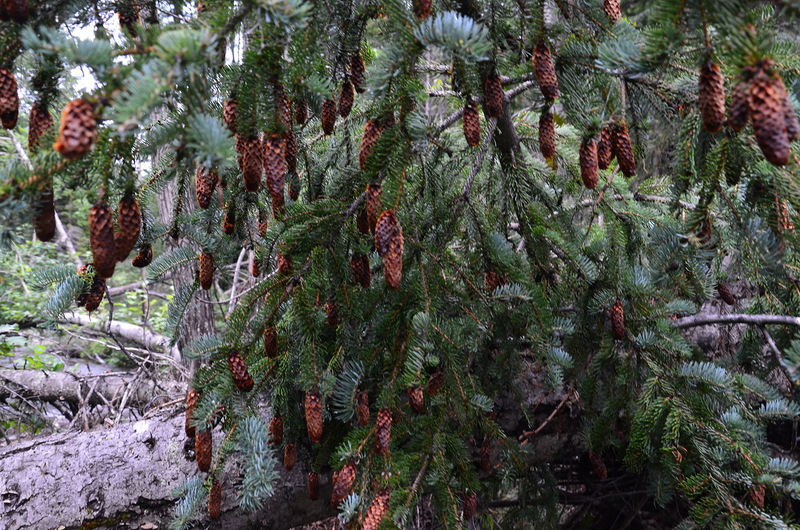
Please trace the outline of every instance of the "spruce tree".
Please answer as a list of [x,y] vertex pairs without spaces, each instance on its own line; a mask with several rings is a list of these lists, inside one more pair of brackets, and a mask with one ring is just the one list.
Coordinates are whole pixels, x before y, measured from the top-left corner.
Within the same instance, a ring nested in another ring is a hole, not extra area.
[[[254,285],[237,297],[230,316],[182,351],[200,364],[191,382],[186,430],[195,436],[202,478],[186,482],[173,526],[186,528],[194,516],[218,515],[220,495],[237,498],[242,510],[256,509],[295,460],[315,475],[332,474],[339,517],[372,528],[409,525],[416,505],[428,501],[442,527],[457,528],[472,520],[486,526],[545,528],[582,518],[591,527],[644,524],[642,511],[664,527],[786,528],[792,521],[800,469],[767,435],[800,414],[795,388],[800,357],[797,236],[792,223],[800,207],[795,86],[800,68],[796,3],[723,0],[452,2],[265,0],[182,2],[5,0],[0,7],[0,111],[4,127],[29,128],[31,168],[18,160],[1,169],[6,230],[31,222],[40,238],[53,237],[54,185],[83,189],[92,200],[92,267],[77,273],[71,265],[39,273],[39,284],[54,284],[51,316],[67,309],[76,297],[96,301],[118,260],[131,256],[155,280],[189,265],[197,270],[196,282],[181,285],[171,302],[168,323],[177,340],[186,313],[205,291],[229,288],[226,269],[243,249],[254,252]],[[737,349],[713,356],[683,335],[703,303],[733,300],[732,284],[741,298],[728,322],[748,325]],[[542,461],[532,448],[543,429],[569,430],[578,456],[566,461]],[[76,65],[93,74],[96,86],[68,102],[57,83]],[[542,421],[527,391],[545,386],[559,405]],[[158,222],[156,194],[174,185],[169,223]],[[234,492],[220,492],[220,478],[227,467],[241,473]],[[93,27],[91,38],[76,38],[70,28]],[[181,242],[155,254],[163,241]],[[215,447],[209,433],[225,432]],[[32,206],[21,220],[19,203]]]

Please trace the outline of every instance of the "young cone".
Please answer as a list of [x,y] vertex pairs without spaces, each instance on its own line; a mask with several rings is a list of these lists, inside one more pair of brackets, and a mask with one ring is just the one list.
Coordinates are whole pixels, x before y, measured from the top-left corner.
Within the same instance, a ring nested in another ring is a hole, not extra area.
[[555,123],[552,115],[548,109],[544,109],[540,117],[539,124],[539,140],[540,152],[545,159],[553,159],[556,153],[556,140]]
[[729,287],[727,283],[719,283],[716,287],[721,299],[728,305],[733,306],[736,304],[736,300]]
[[[77,267],[77,276],[81,278],[82,280],[87,279],[93,279],[94,275],[92,274],[90,277],[87,264],[82,264]],[[80,293],[75,296],[75,300],[76,304],[80,307],[85,305],[88,294],[88,289],[84,287]]]
[[374,235],[378,218],[382,209],[381,201],[382,193],[382,187],[377,184],[369,184],[366,189],[365,209],[367,224],[370,230]]
[[305,416],[309,438],[312,444],[319,443],[323,433],[323,407],[321,398],[319,393],[315,391],[313,392],[307,392],[305,396]]
[[480,143],[480,119],[476,104],[472,102],[468,102],[464,107],[463,114],[463,130],[465,139],[469,147],[477,147]]
[[213,450],[212,445],[212,434],[210,430],[198,429],[195,434],[195,455],[199,471],[206,473],[210,471]]
[[785,105],[786,91],[777,73],[772,72],[773,62],[769,59],[764,59],[757,64],[758,68],[750,86],[749,112],[753,126],[753,130],[758,144],[766,159],[775,166],[782,166],[788,163],[790,152],[790,143],[786,125],[786,109]]
[[5,68],[0,68],[0,120],[4,129],[13,129],[16,125],[19,113],[19,103],[18,86],[16,78],[13,72]]
[[625,177],[631,177],[635,175],[636,167],[636,163],[627,126],[624,122],[619,122],[613,129],[614,135],[612,144],[613,148],[613,152],[618,161],[620,170]]
[[128,256],[133,249],[140,235],[142,224],[142,215],[138,203],[131,194],[126,194],[118,204],[117,225],[118,229],[115,235],[116,247],[116,260],[120,262],[126,260]]
[[32,106],[29,116],[28,145],[28,149],[31,154],[36,154],[40,145],[40,140],[47,132],[54,122],[54,121],[47,109],[38,102]]
[[391,428],[392,424],[392,416],[391,412],[388,408],[384,408],[379,411],[376,421],[376,429],[374,447],[376,452],[380,455],[388,455],[390,451]]
[[285,174],[286,168],[284,142],[283,138],[277,134],[273,134],[268,137],[265,134],[264,149],[264,162],[265,178],[268,190],[273,200],[283,201],[285,193]]
[[53,148],[65,158],[72,160],[83,157],[92,147],[97,137],[97,125],[93,105],[81,99],[76,99],[67,104],[62,111],[58,137]]
[[424,410],[424,395],[422,387],[417,386],[407,388],[407,392],[410,408],[417,414],[421,414]]
[[611,21],[612,23],[616,23],[621,17],[620,0],[603,0],[603,9]]
[[724,79],[719,66],[709,59],[704,64],[701,69],[698,82],[698,98],[700,111],[703,121],[704,128],[710,133],[714,134],[720,131],[725,119],[725,100]]
[[276,447],[280,446],[283,442],[283,436],[284,432],[282,416],[276,415],[272,417],[268,430],[269,442],[270,446]]
[[321,115],[322,129],[325,136],[332,135],[334,131],[336,118],[336,103],[331,99],[327,99],[322,103]]
[[413,10],[415,15],[418,19],[423,20],[429,18],[432,12],[432,0],[413,0]]
[[608,168],[612,159],[614,158],[613,147],[613,139],[614,135],[610,127],[606,126],[601,129],[600,134],[600,139],[597,146],[598,162],[598,166],[600,170],[604,170]]
[[583,141],[579,150],[579,162],[581,173],[581,177],[584,184],[587,189],[595,189],[598,183],[598,157],[597,140],[592,138]]
[[362,288],[367,289],[370,287],[371,279],[371,275],[369,263],[369,258],[363,254],[354,256],[351,260],[351,269],[355,283],[359,284]]
[[246,191],[255,193],[259,190],[262,171],[263,149],[262,143],[260,139],[256,134],[245,138],[241,138],[241,154],[239,157],[239,164],[243,177]]
[[308,473],[308,492],[310,500],[314,501],[318,500],[319,496],[319,475],[315,472],[312,471]]
[[236,134],[237,129],[238,111],[238,103],[236,99],[230,98],[225,101],[223,107],[223,121],[226,126],[232,133]]
[[195,171],[196,198],[200,208],[205,209],[209,208],[219,179],[215,171],[211,170],[201,165],[197,165]]
[[93,255],[93,263],[98,275],[105,279],[110,278],[114,273],[116,261],[116,244],[113,221],[113,213],[103,198],[98,200],[90,210],[89,219],[90,243]]
[[333,472],[331,506],[338,507],[341,502],[351,493],[356,477],[356,467],[354,463],[348,462],[341,470]]
[[271,325],[266,325],[264,332],[264,342],[265,356],[268,358],[273,358],[277,357],[278,353],[278,338],[277,331],[275,327]]
[[106,288],[106,280],[95,273],[93,276],[93,281],[86,298],[85,307],[86,310],[91,313],[98,309],[105,294]]
[[736,131],[740,131],[746,126],[749,116],[749,84],[741,82],[734,86],[732,93],[727,126]]
[[499,76],[494,74],[487,77],[484,87],[484,93],[486,109],[487,112],[490,117],[499,118],[502,113],[504,94],[501,80]]
[[278,271],[280,275],[288,275],[292,273],[293,267],[293,261],[291,257],[292,256],[284,255],[280,252],[277,258]]
[[237,389],[243,392],[248,392],[252,389],[254,382],[250,375],[245,361],[239,352],[234,350],[229,353],[227,358],[228,366],[234,380],[235,385]]
[[341,88],[338,106],[339,115],[343,118],[347,118],[351,112],[354,102],[354,89],[350,79],[345,79]]
[[618,298],[610,309],[610,314],[612,333],[615,339],[620,340],[624,339],[625,335],[624,309],[621,301]]
[[365,75],[366,71],[364,62],[360,53],[360,50],[350,57],[350,78],[356,92],[361,93],[365,92]]
[[355,408],[357,420],[360,425],[365,426],[369,424],[370,420],[369,397],[367,391],[359,391],[356,396],[356,401]]
[[375,226],[375,246],[379,254],[383,259],[384,274],[387,285],[392,289],[398,289],[402,278],[402,260],[404,240],[401,227],[397,219],[393,210],[386,210],[380,217]]
[[136,256],[132,260],[132,264],[134,267],[141,268],[148,266],[152,261],[153,255],[152,248],[150,244],[144,244],[139,250]]
[[296,463],[297,448],[295,443],[287,443],[284,448],[284,456],[283,460],[284,466],[287,472],[290,472],[294,467]]
[[201,252],[199,259],[199,282],[202,289],[207,290],[211,288],[213,282],[214,264],[214,257],[212,253],[206,252]]
[[33,225],[37,239],[40,241],[45,242],[52,240],[56,232],[55,212],[54,203],[54,195],[51,181],[46,183],[39,192],[38,191],[32,204],[33,216]]
[[549,48],[544,41],[540,40],[535,47],[533,55],[533,63],[535,76],[541,92],[545,100],[549,104],[560,96],[553,58]]
[[185,433],[188,438],[194,438],[196,434],[196,429],[193,424],[193,416],[196,409],[197,402],[199,401],[200,393],[191,388],[187,393],[185,400]]
[[218,520],[221,513],[221,504],[222,492],[221,483],[215,479],[212,484],[209,494],[208,501],[209,518],[212,520]]
[[381,522],[389,508],[389,503],[390,493],[388,489],[382,489],[377,493],[364,516],[362,528],[364,530],[377,530]]
[[380,136],[382,129],[378,120],[370,120],[365,125],[359,151],[359,166],[362,171],[366,170],[368,161]]

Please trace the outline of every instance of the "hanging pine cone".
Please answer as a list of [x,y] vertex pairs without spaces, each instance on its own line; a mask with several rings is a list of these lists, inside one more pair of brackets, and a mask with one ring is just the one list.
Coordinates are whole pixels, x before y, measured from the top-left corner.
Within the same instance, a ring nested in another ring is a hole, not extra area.
[[477,147],[480,143],[480,119],[476,104],[470,101],[464,106],[462,122],[465,139],[469,147]]
[[382,210],[381,200],[382,194],[382,187],[377,184],[369,184],[366,189],[365,209],[367,222],[370,231],[374,234],[375,232],[377,220]]
[[432,10],[432,0],[413,0],[413,10],[416,17],[420,20],[424,20],[430,17]]
[[441,368],[437,367],[436,371],[432,375],[428,381],[427,390],[429,397],[434,397],[438,394],[442,387],[444,383],[444,374]]
[[3,4],[9,19],[19,24],[23,24],[27,22],[29,17],[29,6],[27,0],[3,0]]
[[325,304],[325,308],[327,325],[334,328],[338,326],[339,322],[339,317],[338,308],[334,300],[330,300]]
[[201,252],[199,259],[199,282],[202,289],[207,290],[211,288],[213,282],[214,264],[214,257],[212,253],[206,252]]
[[359,166],[362,171],[366,170],[369,158],[373,151],[375,146],[379,140],[382,129],[378,120],[370,120],[365,125],[359,151]]
[[221,483],[215,479],[212,484],[209,494],[208,505],[209,516],[211,520],[218,520],[221,513],[221,504],[222,492]]
[[725,119],[725,101],[724,78],[718,65],[709,59],[702,67],[700,72],[698,84],[698,98],[700,111],[703,121],[704,128],[710,133],[714,134],[720,131]]
[[727,122],[727,126],[736,131],[740,131],[746,126],[749,116],[749,83],[741,82],[733,87],[731,99],[731,104]]
[[223,107],[223,121],[226,126],[232,133],[236,134],[237,130],[238,108],[238,101],[232,97],[229,99],[225,100]]
[[556,152],[556,140],[555,123],[552,115],[548,109],[544,109],[540,117],[539,124],[539,140],[540,152],[545,159],[554,159]]
[[390,493],[388,489],[382,489],[377,493],[364,516],[362,528],[364,530],[377,530],[381,522],[389,508]]
[[333,472],[332,485],[332,490],[331,505],[337,507],[351,493],[356,477],[356,465],[352,462],[348,462],[341,470]]
[[356,394],[356,401],[355,408],[357,420],[360,425],[365,426],[370,423],[370,418],[369,397],[367,391],[361,391]]
[[546,102],[550,104],[560,96],[555,67],[551,51],[545,42],[540,40],[535,47],[533,55],[533,63],[535,76],[541,92]]
[[736,304],[736,300],[729,287],[727,283],[718,283],[716,287],[721,299],[728,305],[733,306]]
[[749,501],[757,507],[763,509],[765,504],[766,486],[762,484],[758,485],[753,485],[749,490],[747,496],[748,501]]
[[279,274],[284,275],[288,275],[292,273],[293,267],[293,261],[291,257],[292,256],[284,255],[280,252],[277,258],[278,266],[278,270]]
[[[238,160],[243,176],[246,191],[255,193],[259,190],[262,172],[262,163],[264,151],[261,140],[257,135],[253,135],[241,139],[241,154]],[[264,162],[265,167],[267,162]]]
[[391,452],[389,447],[391,435],[392,416],[391,411],[387,408],[383,408],[378,413],[376,421],[376,429],[374,447],[376,452],[380,455],[387,455]]
[[614,155],[618,161],[620,170],[625,177],[631,177],[635,175],[636,167],[636,163],[627,126],[625,122],[620,122],[615,125],[613,130],[614,134],[612,145]]
[[271,325],[266,325],[264,332],[264,342],[265,356],[268,358],[273,358],[277,357],[278,353],[278,336],[277,331],[275,327]]
[[470,492],[465,495],[464,500],[463,515],[465,521],[470,521],[474,516],[477,510],[478,498],[476,493]]
[[407,388],[407,393],[410,406],[413,412],[417,414],[421,414],[424,410],[424,395],[422,387],[417,386]]
[[236,214],[234,204],[230,202],[226,209],[226,214],[223,220],[223,233],[227,235],[231,235],[235,232],[236,218]]
[[305,416],[309,438],[312,444],[319,443],[323,433],[323,406],[321,396],[317,391],[307,392],[305,396]]
[[612,333],[615,339],[620,340],[624,339],[625,335],[624,309],[621,300],[617,299],[610,310],[610,314]]
[[321,115],[322,129],[325,136],[332,135],[334,131],[336,118],[336,103],[331,99],[327,99],[322,103]]
[[111,210],[103,199],[98,199],[91,209],[89,216],[90,243],[93,255],[93,261],[95,269],[100,276],[105,279],[110,278],[114,272],[116,261],[116,245],[113,222],[113,214]]
[[143,244],[139,249],[137,255],[133,257],[132,264],[134,267],[141,268],[148,266],[152,261],[153,255],[152,248],[150,244]]
[[141,25],[141,20],[138,5],[135,1],[133,2],[127,3],[120,6],[120,10],[118,12],[118,18],[120,26],[130,37],[135,37],[136,33],[135,29],[137,25]]
[[194,438],[196,434],[196,429],[193,423],[193,418],[195,410],[201,394],[193,389],[190,389],[187,393],[185,400],[185,433],[188,438]]
[[65,158],[72,160],[80,158],[89,152],[97,137],[97,125],[93,105],[81,99],[76,99],[67,104],[62,111],[58,137],[53,148]]
[[93,276],[93,281],[86,298],[85,307],[86,310],[91,313],[98,309],[106,292],[106,280],[102,278],[96,273]]
[[118,207],[117,222],[117,231],[115,235],[116,247],[116,261],[125,261],[133,249],[141,231],[142,223],[142,216],[140,208],[137,202],[131,194],[126,194],[119,203]]
[[268,137],[265,134],[264,149],[264,167],[267,186],[269,192],[273,199],[284,200],[285,173],[286,169],[285,159],[284,140],[279,134],[273,134]]
[[367,290],[370,286],[371,280],[371,273],[368,255],[360,254],[354,256],[351,260],[351,269],[354,281],[362,287]]
[[614,157],[613,144],[614,133],[610,127],[606,126],[601,129],[600,134],[600,138],[597,149],[598,157],[598,166],[601,171],[607,169]]
[[[297,145],[296,136],[293,129],[289,128],[284,134],[284,153],[285,157],[286,171],[290,173],[296,173],[297,167]],[[295,196],[292,200],[298,200]]]
[[487,472],[491,470],[492,448],[491,443],[488,437],[484,437],[484,439],[480,451],[480,468],[483,472]]
[[209,472],[211,465],[213,448],[212,447],[212,433],[210,430],[198,429],[195,434],[195,455],[199,471],[206,473]]
[[297,448],[295,443],[287,443],[284,448],[284,456],[283,460],[284,466],[287,472],[290,472],[294,467],[296,463]]
[[33,213],[33,225],[37,239],[40,241],[45,242],[52,240],[56,232],[55,212],[54,203],[54,195],[51,181],[47,183],[36,194],[31,206]]
[[365,64],[361,55],[360,50],[350,57],[350,78],[356,92],[361,93],[365,92],[365,75],[366,71]]
[[292,118],[291,103],[283,86],[279,84],[275,86],[275,97],[279,104],[279,112],[280,110],[279,118],[281,126],[285,130],[292,128]]
[[587,189],[595,189],[598,183],[598,156],[597,141],[593,137],[583,141],[579,150],[579,161],[582,181]]
[[299,99],[301,100],[296,101],[295,108],[295,121],[298,126],[304,126],[308,118],[308,107],[307,102],[303,99]]
[[347,118],[351,112],[354,102],[354,89],[350,79],[344,79],[340,93],[338,108],[339,115],[343,118]]
[[795,114],[794,109],[787,94],[784,100],[786,128],[790,143],[800,138],[800,122]]
[[499,118],[502,113],[504,95],[501,78],[495,74],[487,76],[484,87],[484,93],[486,109],[489,116],[495,118]]
[[259,234],[261,238],[265,238],[269,225],[266,215],[262,212],[260,212],[258,218],[257,225],[257,229]]
[[603,480],[608,477],[608,473],[607,468],[604,461],[600,455],[594,451],[589,450],[589,460],[594,472],[598,479]]
[[319,496],[319,475],[315,472],[312,471],[308,473],[308,492],[310,500],[314,501],[318,500]]
[[271,420],[268,430],[269,444],[275,447],[280,446],[283,442],[283,436],[284,432],[282,416],[278,415],[274,415]]
[[215,171],[207,168],[201,165],[197,165],[195,171],[196,198],[200,208],[205,209],[209,208],[219,179]]
[[227,356],[228,366],[237,389],[243,392],[247,392],[251,390],[254,384],[254,382],[250,375],[244,359],[238,351],[232,350]]
[[505,286],[509,283],[505,276],[500,274],[493,270],[489,270],[484,273],[484,284],[487,290],[492,293],[499,287]]
[[611,21],[612,23],[616,23],[621,17],[620,0],[603,0],[603,9]]
[[786,109],[785,104],[786,92],[779,75],[771,70],[774,65],[773,61],[767,58],[757,64],[758,68],[750,86],[749,110],[755,136],[758,144],[766,159],[775,166],[782,166],[788,163],[791,148],[786,127]]
[[386,210],[380,217],[375,226],[375,246],[379,254],[383,259],[384,274],[387,285],[392,289],[398,289],[402,278],[402,258],[404,241],[401,227],[397,219],[393,210]]
[[52,117],[46,108],[45,108],[37,101],[32,107],[29,116],[28,147],[30,153],[35,154],[40,146],[40,140],[47,132],[54,122]]

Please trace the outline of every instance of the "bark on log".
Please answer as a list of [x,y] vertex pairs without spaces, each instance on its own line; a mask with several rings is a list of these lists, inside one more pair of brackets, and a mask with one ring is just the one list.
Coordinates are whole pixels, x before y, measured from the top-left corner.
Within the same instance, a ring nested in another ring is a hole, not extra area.
[[[170,413],[98,431],[54,435],[0,449],[0,496],[0,530],[33,530],[88,527],[97,528],[138,528],[149,523],[165,529],[174,508],[173,490],[187,478],[199,474],[190,444],[185,444],[183,407],[173,407]],[[235,473],[230,470],[222,474],[223,492],[222,514],[215,528],[262,528],[283,529],[320,520],[334,513],[324,499],[330,499],[330,477],[322,476],[320,501],[308,500],[306,458],[300,457],[292,473],[284,472],[275,485],[275,494],[265,501],[263,511],[245,514],[238,506],[232,482]],[[209,522],[207,514],[195,526],[207,527]],[[222,432],[215,430],[215,444],[221,443]]]

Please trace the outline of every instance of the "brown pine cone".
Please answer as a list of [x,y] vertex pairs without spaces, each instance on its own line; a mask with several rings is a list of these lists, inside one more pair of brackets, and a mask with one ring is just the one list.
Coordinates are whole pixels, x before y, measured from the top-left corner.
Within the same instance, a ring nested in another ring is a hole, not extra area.
[[786,128],[790,143],[800,138],[800,122],[798,119],[787,93],[787,95],[784,100]]
[[509,283],[505,276],[500,274],[493,270],[489,270],[484,273],[484,284],[487,290],[492,293],[499,287],[507,285]]
[[227,207],[225,216],[223,220],[223,233],[227,235],[231,235],[234,233],[236,224],[236,214],[234,204],[230,203]]
[[579,150],[579,161],[582,181],[587,189],[595,189],[598,183],[598,160],[597,139],[591,138],[583,141]]
[[265,356],[268,358],[273,358],[277,357],[278,353],[278,336],[276,328],[273,326],[268,324],[265,328],[264,333],[264,342]]
[[232,97],[224,102],[223,109],[223,122],[230,131],[235,134],[237,129],[238,101]]
[[295,123],[299,126],[303,126],[306,122],[308,118],[308,107],[307,102],[303,99],[298,100],[300,101],[296,101],[295,108]]
[[199,259],[199,282],[202,289],[207,290],[211,288],[213,282],[214,264],[214,257],[212,253],[206,252],[201,252]]
[[292,256],[284,255],[280,252],[277,259],[278,265],[278,270],[279,274],[284,275],[288,275],[292,273],[293,267],[293,261],[291,257]]
[[407,388],[407,392],[410,408],[417,414],[421,414],[424,410],[424,395],[422,387],[417,386]]
[[755,136],[759,146],[766,159],[775,166],[782,166],[788,163],[791,148],[786,127],[786,109],[785,104],[786,92],[779,75],[772,70],[774,63],[769,59],[763,59],[758,65],[758,69],[750,85],[750,91],[749,110]]
[[150,244],[144,244],[139,250],[136,256],[132,260],[132,264],[134,267],[141,268],[148,266],[152,261],[153,255],[152,248]]
[[378,120],[370,120],[365,125],[359,151],[359,166],[362,171],[366,170],[368,161],[380,137],[382,130],[382,128]]
[[349,79],[344,79],[340,93],[338,108],[339,115],[343,118],[347,118],[351,112],[354,102],[354,89],[352,84]]
[[342,469],[333,473],[332,483],[332,491],[331,506],[338,507],[341,502],[351,493],[355,482],[357,470],[354,462],[348,462]]
[[118,18],[120,26],[129,36],[134,37],[136,36],[136,26],[141,24],[141,18],[137,2],[134,1],[126,4],[120,4],[120,9],[118,12]]
[[736,304],[736,300],[729,287],[727,283],[718,283],[716,287],[721,299],[728,305],[733,306]]
[[293,469],[296,463],[297,448],[295,443],[287,443],[284,448],[284,457],[283,461],[286,471],[289,472]]
[[465,494],[464,500],[463,515],[465,521],[470,521],[474,516],[477,510],[478,500],[477,494],[473,492]]
[[610,314],[612,333],[615,339],[620,340],[624,339],[625,332],[624,309],[621,300],[617,299],[610,310]]
[[138,203],[131,194],[126,194],[119,203],[118,207],[117,222],[117,231],[115,235],[116,247],[116,260],[120,262],[126,260],[128,256],[133,249],[140,235],[142,224],[142,215]]
[[361,55],[360,50],[350,57],[350,78],[356,92],[361,93],[365,92],[365,75],[366,71],[365,64]]
[[[257,135],[241,138],[241,147],[242,151],[239,157],[239,165],[242,172],[246,191],[255,193],[259,190],[262,173],[262,164],[264,151],[261,140]],[[264,162],[265,167],[267,162]]]
[[429,18],[432,12],[432,0],[413,0],[413,10],[415,15],[418,19],[423,20]]
[[3,124],[3,129],[12,129],[17,126],[17,119],[19,116],[19,94],[17,91],[17,79],[12,71],[5,68],[0,68],[0,120]]
[[766,486],[762,484],[758,485],[753,485],[749,490],[747,495],[747,499],[753,504],[759,508],[763,509],[765,504]]
[[285,175],[286,167],[284,141],[280,135],[273,134],[267,137],[265,134],[264,147],[264,162],[265,178],[268,190],[273,199],[281,200],[284,199]]
[[332,135],[334,131],[336,118],[336,103],[331,99],[327,99],[322,103],[321,115],[322,129],[325,136]]
[[356,394],[356,401],[355,408],[357,420],[360,425],[364,426],[369,425],[370,419],[369,397],[367,391],[361,391]]
[[[286,171],[290,173],[296,173],[297,167],[297,143],[296,136],[293,129],[289,128],[284,134],[284,151],[285,155]],[[297,200],[296,196],[291,199],[293,200]]]
[[384,274],[387,285],[392,289],[398,289],[402,278],[402,258],[404,241],[401,226],[395,215],[394,210],[386,210],[380,217],[375,226],[375,246],[379,254],[383,259]]
[[212,445],[212,433],[210,430],[198,429],[195,434],[195,455],[199,471],[206,473],[209,472],[211,465],[213,448]]
[[56,232],[55,212],[54,203],[54,195],[52,186],[52,182],[48,180],[36,194],[33,202],[31,206],[33,213],[33,225],[37,239],[43,242],[51,241]]
[[29,6],[27,0],[2,0],[8,17],[15,22],[19,24],[23,24],[27,22],[29,17]]
[[488,437],[484,437],[480,452],[480,468],[483,472],[487,472],[491,470],[492,450],[491,442]]
[[740,82],[733,88],[727,126],[736,131],[740,131],[746,126],[749,116],[749,84],[744,82]]
[[32,107],[29,116],[28,147],[30,153],[35,154],[40,146],[40,140],[47,132],[54,122],[52,117],[46,108],[45,108],[37,101]]
[[338,308],[334,300],[330,300],[325,304],[325,308],[327,325],[334,328],[338,326],[339,322],[339,315]]
[[364,530],[377,530],[381,522],[389,508],[390,493],[388,489],[382,489],[377,493],[364,516],[362,528]]
[[540,152],[545,159],[551,159],[555,157],[556,151],[556,140],[555,123],[552,115],[548,109],[544,109],[540,117],[539,124],[539,140]]
[[608,168],[614,157],[613,143],[614,134],[610,126],[606,126],[601,129],[600,134],[600,139],[597,146],[598,160],[598,166],[600,170],[604,170]]
[[501,80],[499,76],[494,74],[487,77],[484,87],[484,93],[486,109],[487,113],[490,117],[499,118],[502,113],[503,107],[504,94]]
[[613,129],[614,135],[612,144],[614,156],[617,158],[620,170],[625,177],[631,177],[635,175],[636,167],[636,163],[627,126],[625,122],[618,122]]
[[377,221],[382,210],[381,200],[382,194],[382,187],[378,184],[369,184],[366,189],[365,209],[368,227],[373,234],[375,233],[376,225]]
[[533,63],[535,76],[541,92],[546,102],[550,104],[560,96],[555,67],[552,55],[549,48],[545,42],[540,40],[535,47],[533,55]]
[[95,269],[100,276],[105,279],[110,278],[114,273],[116,261],[116,242],[114,232],[113,213],[103,198],[98,200],[91,209],[89,216],[90,241]]
[[604,0],[603,5],[603,9],[611,21],[612,23],[616,23],[621,17],[620,0]]
[[221,504],[222,492],[221,483],[215,479],[212,484],[209,494],[208,501],[208,506],[209,516],[211,520],[218,520],[221,514]]
[[283,421],[282,416],[278,415],[274,415],[271,420],[268,430],[269,444],[275,447],[280,446],[283,442]]
[[383,408],[378,413],[376,421],[376,429],[374,447],[376,452],[380,455],[388,455],[390,452],[390,447],[392,416],[391,411],[387,408]]
[[93,276],[93,281],[86,298],[85,307],[86,310],[91,313],[98,309],[106,291],[106,280],[102,278],[96,273]]
[[354,281],[362,287],[367,290],[370,286],[371,280],[371,274],[369,260],[368,256],[361,254],[359,255],[355,255],[351,260],[351,269]]
[[319,496],[319,475],[315,472],[312,471],[308,473],[308,492],[310,500],[314,501],[318,500]]
[[282,84],[275,85],[275,99],[279,104],[279,116],[280,123],[284,130],[292,129],[292,116],[291,103]]
[[713,226],[710,218],[706,217],[699,223],[697,228],[697,232],[696,236],[699,244],[702,248],[710,248],[712,241],[714,233],[713,232]]
[[266,215],[263,213],[259,213],[259,219],[258,217],[257,227],[259,234],[261,238],[265,238],[269,225]]
[[464,107],[462,121],[464,136],[469,147],[477,147],[480,143],[480,119],[476,104],[472,102],[468,102]]
[[210,170],[203,165],[197,165],[195,172],[196,198],[200,209],[207,209],[210,205],[219,179],[217,174],[214,170]]
[[247,392],[251,390],[254,384],[254,382],[250,375],[244,359],[238,351],[232,350],[227,356],[228,366],[237,389],[243,392]]
[[317,391],[307,392],[305,396],[305,416],[309,438],[312,444],[319,443],[323,433],[323,406],[321,396]]
[[187,393],[185,400],[185,433],[188,438],[194,438],[196,434],[196,429],[193,423],[193,418],[195,410],[201,394],[193,389],[190,389]]
[[710,133],[714,134],[720,131],[725,120],[725,99],[724,78],[719,66],[709,59],[702,67],[699,75],[698,88],[698,98],[700,111],[703,121],[704,128]]
[[444,383],[444,373],[441,368],[437,368],[430,378],[428,382],[427,388],[427,392],[430,397],[433,397],[437,395],[441,389]]
[[97,124],[93,106],[84,100],[76,99],[67,104],[62,111],[58,137],[53,148],[65,158],[72,160],[83,157],[92,147],[97,137]]
[[284,211],[285,203],[285,196],[272,196],[271,200],[273,215],[277,219],[282,219]]
[[589,460],[594,472],[598,479],[603,480],[608,477],[608,473],[607,468],[604,461],[600,455],[594,451],[589,450]]

